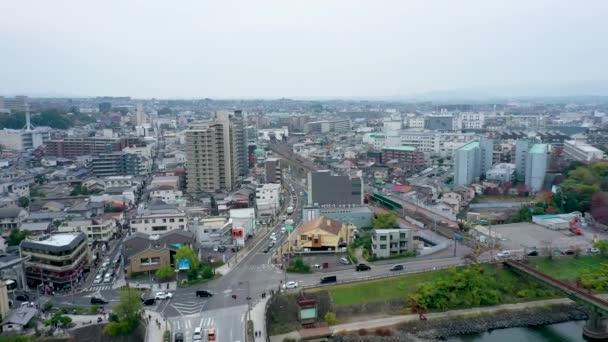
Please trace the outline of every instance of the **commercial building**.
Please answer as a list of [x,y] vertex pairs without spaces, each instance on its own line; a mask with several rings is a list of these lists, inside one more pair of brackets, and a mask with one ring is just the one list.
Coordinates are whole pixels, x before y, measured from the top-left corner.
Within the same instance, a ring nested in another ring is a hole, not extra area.
[[110,215],[103,215],[90,219],[68,219],[62,222],[61,225],[57,228],[59,232],[63,233],[74,232],[82,232],[86,234],[89,242],[98,241],[110,241],[116,233],[116,220]]
[[402,254],[413,249],[413,234],[411,229],[395,228],[397,229],[374,229],[372,236],[372,254],[378,258],[385,258]]
[[353,240],[353,226],[324,217],[320,217],[304,223],[299,226],[294,234],[296,234],[296,238],[295,249],[303,251],[337,251],[341,247],[345,247]]
[[23,95],[18,95],[20,96],[16,96],[13,98],[3,98],[3,104],[2,108],[8,109],[9,110],[14,113],[15,112],[24,112],[29,109],[28,108],[28,97]]
[[548,144],[534,144],[527,153],[526,170],[525,183],[529,188],[531,192],[535,193],[542,190],[547,169],[548,155]]
[[221,216],[216,217],[208,217],[204,218],[194,217],[190,226],[189,230],[195,234],[196,241],[201,245],[205,247],[210,247],[220,245],[226,240],[226,237],[230,237],[232,226],[233,228],[232,222],[225,217]]
[[426,117],[425,124],[425,128],[430,130],[443,131],[450,131],[454,130],[454,119],[452,115],[430,115]]
[[352,177],[344,175],[332,175],[329,170],[321,170],[308,173],[308,205],[333,205],[337,206],[342,205],[363,205],[363,180],[359,177]]
[[585,163],[589,163],[593,161],[604,159],[605,155],[604,152],[586,143],[580,142],[573,140],[564,141],[564,155],[566,159],[572,160]]
[[264,163],[265,163],[265,183],[275,183],[282,184],[282,177],[281,160],[277,158],[267,158]]
[[245,240],[255,235],[256,231],[256,213],[255,208],[242,208],[240,209],[231,209],[229,212],[229,217],[232,224],[231,236],[232,236],[236,244],[240,246],[245,246]]
[[[289,135],[288,127],[282,127],[284,128],[279,128],[263,129],[257,130],[257,140],[260,141],[265,141],[270,142],[272,141],[281,142],[287,139]],[[257,141],[252,142],[257,144]]]
[[21,242],[20,249],[21,257],[31,257],[24,263],[26,279],[30,287],[35,289],[37,285],[43,284],[52,288],[57,289],[70,288],[72,284],[77,282],[83,278],[83,268],[90,263],[90,253],[85,233],[80,232],[76,233],[62,233],[43,236],[37,239],[33,239],[27,238]]
[[355,227],[360,228],[371,227],[374,216],[374,212],[366,206],[345,205],[341,205],[337,207],[334,207],[330,205],[321,206],[307,206],[303,208],[303,223],[323,216],[334,220],[353,225]]
[[246,174],[248,165],[247,150],[242,114],[239,110],[232,114],[219,111],[217,121],[213,123],[199,124],[193,124],[185,131],[186,139],[186,149],[187,191],[191,193],[202,192],[214,192],[224,190],[231,190],[236,187],[239,176]]
[[362,142],[367,144],[372,145],[375,150],[380,150],[383,146],[387,145],[387,137],[385,134],[381,133],[368,133],[362,136]]
[[121,151],[128,146],[136,146],[141,147],[146,145],[141,140],[130,138],[119,138],[95,136],[96,137],[68,137],[56,140],[51,140],[46,143],[46,155],[67,158],[73,158],[85,155],[94,155],[111,153]]
[[7,149],[17,151],[25,151],[37,148],[47,143],[50,139],[50,133],[51,129],[47,127],[35,127],[37,128],[19,130],[13,129],[4,129],[0,130],[0,145]]
[[173,230],[183,230],[188,228],[188,221],[185,213],[175,209],[166,208],[168,209],[144,209],[138,210],[138,213],[130,221],[131,232],[138,232],[146,234],[163,234]]
[[267,217],[273,218],[280,211],[282,202],[281,195],[281,184],[271,183],[261,185],[256,188],[256,205],[258,214],[260,218]]
[[386,163],[392,160],[396,160],[400,166],[402,166],[404,170],[417,171],[425,168],[426,163],[425,158],[423,153],[417,150],[417,148],[409,146],[384,146],[382,149],[382,162]]
[[305,124],[304,130],[306,133],[317,134],[322,133],[337,132],[341,132],[350,131],[352,128],[351,121],[348,119],[339,119],[335,120],[325,120],[309,122]]

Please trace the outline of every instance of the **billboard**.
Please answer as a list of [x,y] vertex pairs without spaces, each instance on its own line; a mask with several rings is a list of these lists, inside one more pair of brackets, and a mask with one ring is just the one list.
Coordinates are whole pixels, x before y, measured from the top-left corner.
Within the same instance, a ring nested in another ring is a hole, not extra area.
[[189,270],[190,268],[190,263],[189,259],[178,259],[178,270]]
[[316,307],[310,307],[308,308],[301,308],[300,311],[300,319],[301,321],[308,320],[315,320],[316,322],[317,316],[317,311]]

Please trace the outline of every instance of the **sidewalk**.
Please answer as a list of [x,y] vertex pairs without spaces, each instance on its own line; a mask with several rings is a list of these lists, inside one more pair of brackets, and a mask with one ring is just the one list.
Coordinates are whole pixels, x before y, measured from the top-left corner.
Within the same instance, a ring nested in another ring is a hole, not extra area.
[[[169,328],[168,324],[162,317],[160,313],[154,311],[148,310],[144,310],[144,317],[147,322],[146,335],[145,342],[162,342],[165,328]],[[156,323],[158,320],[159,324]],[[150,318],[148,321],[148,316]]]
[[263,334],[254,339],[254,341],[268,341],[268,338],[266,330],[266,324],[265,320],[266,306],[267,301],[270,299],[270,295],[267,295],[266,297],[260,300],[257,304],[252,307],[251,314],[251,319],[253,322],[253,327],[254,331],[259,331]]

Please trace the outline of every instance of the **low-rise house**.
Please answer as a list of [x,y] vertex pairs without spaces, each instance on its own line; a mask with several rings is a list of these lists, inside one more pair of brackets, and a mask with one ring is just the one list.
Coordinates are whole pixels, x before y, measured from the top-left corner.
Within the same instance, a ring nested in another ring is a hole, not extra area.
[[147,234],[161,234],[180,229],[183,230],[188,228],[188,220],[186,214],[182,211],[176,209],[175,206],[161,206],[156,203],[156,206],[140,210],[138,212],[130,221],[130,225],[132,232],[139,232]]
[[296,249],[307,251],[338,251],[338,248],[347,246],[351,241],[353,237],[353,226],[349,224],[344,223],[324,217],[320,217],[301,224],[297,229],[296,236]]
[[3,233],[8,232],[13,229],[19,227],[24,220],[28,217],[28,213],[23,208],[17,207],[7,207],[3,208],[0,208],[0,229]]
[[222,239],[229,233],[233,226],[231,221],[224,216],[218,216],[214,217],[209,217],[203,218],[193,217],[189,230],[195,234],[196,241],[202,246],[209,247],[222,244],[223,243]]
[[408,251],[414,250],[413,239],[413,234],[411,229],[399,228],[393,229],[374,229],[372,236],[372,254],[378,258],[385,258],[402,254]]
[[22,223],[19,229],[22,231],[27,231],[31,235],[36,235],[47,234],[51,232],[52,226],[51,222],[50,221],[46,221],[44,222],[26,222]]
[[176,261],[174,258],[176,251],[182,246],[194,246],[194,234],[190,232],[181,230],[175,230],[162,235],[151,235],[139,233],[135,233],[124,240],[123,247],[123,257],[125,261],[125,268],[128,274],[147,272],[154,272],[161,267],[168,266],[175,267]]
[[29,307],[18,307],[8,312],[8,317],[3,319],[2,324],[2,332],[21,332],[31,325],[29,323],[36,324],[32,320],[38,313],[38,309]]
[[461,195],[457,193],[452,191],[453,192],[448,192],[443,194],[442,199],[441,197],[440,202],[447,205],[451,208],[451,212],[456,215],[460,210],[462,206],[462,197]]

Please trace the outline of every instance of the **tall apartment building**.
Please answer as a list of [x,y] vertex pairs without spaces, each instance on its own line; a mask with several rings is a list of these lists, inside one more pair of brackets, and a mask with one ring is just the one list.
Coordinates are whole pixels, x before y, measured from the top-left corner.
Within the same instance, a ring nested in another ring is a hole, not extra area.
[[548,144],[534,144],[529,150],[527,154],[525,179],[525,183],[529,188],[531,192],[535,193],[542,190],[546,173],[548,160]]
[[83,277],[83,272],[84,266],[88,264],[90,260],[90,252],[87,243],[87,238],[86,234],[82,232],[76,233],[63,233],[44,236],[38,239],[25,238],[20,245],[20,251],[21,257],[31,257],[24,264],[26,278],[29,285],[34,288],[38,285],[42,283],[55,289],[68,288],[75,282]]
[[485,122],[485,113],[469,112],[459,112],[455,117],[455,129],[483,129]]
[[3,101],[3,108],[5,108],[11,111],[12,112],[25,112],[28,108],[28,98],[27,96],[19,95],[21,96],[16,96],[13,98],[4,98]]
[[454,160],[455,158],[454,175],[454,186],[468,185],[472,183],[476,178],[480,176],[481,168],[481,160],[480,145],[478,141],[473,141],[463,146],[455,151]]
[[363,180],[359,177],[351,177],[344,175],[332,175],[329,170],[322,170],[308,173],[308,205],[318,204],[320,206],[333,205],[337,206],[344,205],[363,205]]
[[102,153],[109,153],[121,151],[128,146],[145,146],[145,144],[140,138],[116,138],[95,136],[97,137],[68,137],[56,140],[51,140],[46,143],[46,155],[59,157],[70,158],[86,155],[96,155]]
[[203,191],[212,192],[223,190],[231,190],[236,186],[239,176],[246,175],[248,166],[246,139],[244,131],[244,121],[242,112],[237,111],[233,113],[227,112],[218,112],[216,122],[191,125],[185,132],[186,138],[186,150],[187,190],[191,193]]
[[517,140],[515,144],[515,163],[516,167],[515,172],[516,179],[520,181],[524,181],[526,176],[526,168],[527,156],[531,143],[527,140]]
[[282,174],[281,163],[280,159],[276,158],[267,158],[265,161],[265,183],[277,183],[282,184]]
[[137,103],[136,108],[136,116],[135,114],[136,120],[136,126],[141,126],[147,123],[149,123],[145,112],[143,107],[143,103],[139,102],[141,103]]

